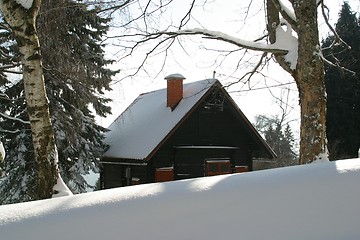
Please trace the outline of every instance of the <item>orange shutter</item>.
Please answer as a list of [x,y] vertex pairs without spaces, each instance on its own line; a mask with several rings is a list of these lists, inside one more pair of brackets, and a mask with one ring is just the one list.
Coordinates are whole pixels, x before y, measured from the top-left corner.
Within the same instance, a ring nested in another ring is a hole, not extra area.
[[155,182],[160,182],[173,181],[174,179],[174,174],[173,167],[169,167],[167,168],[157,168],[155,172]]
[[231,165],[229,160],[208,160],[206,161],[205,162],[205,176],[211,176],[218,175],[227,174],[231,173]]

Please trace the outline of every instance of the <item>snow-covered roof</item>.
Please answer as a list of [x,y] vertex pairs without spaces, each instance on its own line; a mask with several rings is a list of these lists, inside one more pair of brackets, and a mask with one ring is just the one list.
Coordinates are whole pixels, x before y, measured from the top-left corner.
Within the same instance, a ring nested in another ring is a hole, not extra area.
[[110,132],[107,132],[105,142],[111,147],[105,152],[104,157],[114,158],[135,159],[145,159],[171,131],[186,115],[215,83],[219,81],[215,79],[208,79],[200,81],[184,84],[183,89],[183,98],[173,111],[166,106],[167,102],[167,93],[166,89],[162,89],[140,95],[109,127]]
[[341,239],[352,240],[359,239],[360,233],[359,223],[360,219],[360,193],[358,185],[360,178],[360,159],[354,159],[331,162],[319,163],[268,170],[201,178],[163,183],[146,184],[100,191],[46,200],[0,206],[0,239],[9,240],[29,239],[47,240],[82,239],[88,240],[113,239],[141,240],[146,239],[205,239],[209,240],[232,239],[262,240],[266,239],[287,240],[295,240],[314,239],[318,240]]

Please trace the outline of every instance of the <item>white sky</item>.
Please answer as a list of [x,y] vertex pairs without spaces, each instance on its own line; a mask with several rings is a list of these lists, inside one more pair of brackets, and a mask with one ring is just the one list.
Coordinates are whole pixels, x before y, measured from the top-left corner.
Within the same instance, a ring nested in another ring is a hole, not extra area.
[[[177,45],[171,52],[164,64],[162,55],[149,59],[146,66],[147,73],[141,72],[135,77],[122,80],[114,86],[110,96],[114,99],[113,106],[113,115],[106,118],[102,118],[97,121],[106,128],[139,94],[153,90],[166,87],[165,76],[174,73],[180,73],[186,77],[185,81],[190,82],[212,77],[215,69],[217,78],[225,85],[241,77],[244,72],[252,67],[243,60],[240,66],[241,70],[232,74],[241,56],[237,55],[225,59],[221,65],[214,65],[214,59],[218,59],[218,63],[224,59],[215,51],[207,51],[203,48],[218,49],[232,49],[232,46],[213,40],[204,40],[198,37],[195,38],[183,38],[182,43],[187,53]],[[279,98],[289,90],[288,120],[292,123],[293,130],[297,135],[299,124],[299,117],[298,96],[295,85],[290,76],[275,64],[271,64],[266,73],[266,78],[260,75],[255,76],[249,84],[236,84],[228,90],[241,109],[252,123],[254,120],[254,116],[258,114],[273,115],[281,114],[281,110],[275,97]],[[252,12],[244,12],[249,1],[242,1],[243,5],[239,4],[239,1],[227,0],[215,0],[205,8],[199,9],[194,15],[197,21],[192,21],[189,27],[201,27],[224,32],[235,37],[251,40],[261,36],[264,26],[263,8],[255,5],[250,8]],[[121,79],[135,67],[147,49],[146,46],[124,62],[120,62],[116,66],[123,71],[116,78]],[[166,17],[159,19],[164,25],[169,24],[169,18],[178,19],[188,9],[185,1],[176,1],[171,10]],[[334,24],[338,17],[338,13],[342,4],[342,0],[324,0],[330,6],[331,14],[330,18]],[[359,11],[360,3],[356,0],[349,1],[353,11]],[[289,83],[281,88],[264,89],[265,86],[279,85]],[[320,30],[325,38],[327,31],[324,24],[320,24]],[[254,90],[248,92],[249,87]],[[111,49],[112,53],[117,51]]]

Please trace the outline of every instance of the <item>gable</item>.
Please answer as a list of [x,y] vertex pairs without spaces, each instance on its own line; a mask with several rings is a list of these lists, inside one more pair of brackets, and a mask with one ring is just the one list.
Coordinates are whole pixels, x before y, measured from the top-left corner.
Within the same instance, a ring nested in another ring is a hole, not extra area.
[[241,110],[228,93],[228,92],[223,89],[222,88],[222,93],[226,96],[225,98],[230,110],[232,114],[236,119],[237,124],[243,129],[251,140],[251,144],[250,149],[255,152],[252,153],[254,157],[267,158],[277,158],[276,154],[259,133],[252,124],[247,118]]
[[206,147],[206,149],[225,148],[236,148],[238,153],[242,152],[243,155],[250,154],[254,157],[267,158],[272,158],[276,156],[273,151],[255,129],[225,90],[219,86],[208,92],[201,101],[186,119],[177,128],[167,142],[167,148],[178,148],[182,146],[199,148]]

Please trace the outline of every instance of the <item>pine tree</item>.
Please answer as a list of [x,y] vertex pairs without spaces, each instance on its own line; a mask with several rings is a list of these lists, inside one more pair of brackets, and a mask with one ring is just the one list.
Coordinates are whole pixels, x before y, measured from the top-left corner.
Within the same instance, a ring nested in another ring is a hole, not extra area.
[[295,140],[293,134],[293,133],[289,124],[286,124],[286,126],[282,133],[281,144],[280,142],[281,148],[281,154],[282,158],[286,160],[287,159],[289,160],[290,164],[289,163],[286,165],[292,165],[296,164],[297,155],[293,149],[294,149]]
[[325,48],[324,52],[324,56],[330,59],[333,63],[343,68],[327,65],[325,69],[325,77],[328,101],[327,104],[327,134],[330,157],[331,160],[341,159],[351,157],[356,157],[360,144],[360,41],[360,22],[355,13],[352,12],[348,4],[344,3],[340,12],[338,21],[336,25],[336,30],[341,39],[348,44],[339,43],[329,48],[335,39],[334,35],[327,37],[323,42],[322,47]]
[[271,167],[281,167],[293,165],[297,165],[297,155],[294,150],[294,139],[292,131],[288,123],[283,127],[282,121],[277,117],[268,117],[263,115],[259,115],[255,118],[257,120],[255,125],[256,129],[264,135],[266,141],[269,145],[274,151],[277,155],[276,162]]
[[[104,90],[110,90],[111,78],[117,73],[105,67],[113,62],[105,59],[102,41],[108,29],[109,19],[100,17],[94,9],[89,9],[81,1],[63,0],[55,1],[43,0],[37,24],[42,53],[46,87],[59,156],[59,167],[64,180],[74,193],[84,192],[88,186],[83,176],[91,171],[98,171],[98,159],[104,147],[102,140],[105,129],[95,123],[94,114],[105,116],[110,113],[110,108],[106,105],[110,100],[104,96]],[[5,112],[13,118],[4,118],[0,124],[1,129],[8,129],[1,132],[8,152],[4,167],[6,176],[0,189],[1,193],[0,201],[5,202],[23,201],[30,200],[27,193],[33,169],[32,162],[31,141],[23,95],[22,79],[3,85],[2,91],[9,99],[6,104],[0,104],[1,112]],[[8,80],[9,75],[5,73],[5,79]],[[14,120],[15,117],[24,121]],[[16,47],[13,53],[16,57]],[[6,43],[6,39],[0,38],[2,40]]]

